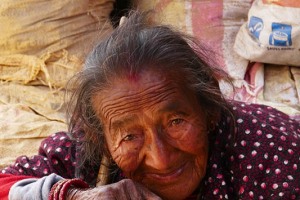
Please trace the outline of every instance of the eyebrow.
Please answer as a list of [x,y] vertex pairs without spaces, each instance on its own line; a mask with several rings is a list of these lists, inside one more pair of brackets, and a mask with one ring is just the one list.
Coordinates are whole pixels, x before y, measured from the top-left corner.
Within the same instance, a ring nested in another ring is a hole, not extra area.
[[172,102],[168,104],[163,108],[159,110],[159,113],[174,113],[186,116],[187,114],[186,112],[182,111],[179,110],[180,106],[181,108],[181,103],[177,102]]
[[177,110],[179,106],[180,106],[178,102],[173,102],[169,103],[161,109],[160,108],[159,113],[170,112]]
[[136,114],[130,115],[123,118],[115,121],[113,123],[112,121],[111,128],[113,131],[114,132],[115,132],[120,129],[121,129],[126,125],[131,124],[137,120],[137,115]]
[[[120,119],[116,120],[111,123],[111,129],[114,134],[116,131],[121,129],[131,124],[135,123],[138,118],[137,114],[133,114],[124,117]],[[161,109],[158,110],[158,113],[162,114],[163,113],[177,114],[185,116],[189,115],[186,112],[182,111],[179,110],[179,107],[181,107],[181,103],[177,102],[173,102],[169,103]],[[114,136],[116,136],[115,133]]]

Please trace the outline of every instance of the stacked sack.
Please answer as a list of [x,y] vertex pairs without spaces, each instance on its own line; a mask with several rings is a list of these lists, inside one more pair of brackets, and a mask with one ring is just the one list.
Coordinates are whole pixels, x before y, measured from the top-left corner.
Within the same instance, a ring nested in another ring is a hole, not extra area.
[[0,88],[1,92],[0,97],[0,167],[11,162],[18,156],[24,154],[29,155],[36,154],[38,145],[42,139],[57,131],[67,131],[67,126],[65,117],[64,92],[67,80],[80,70],[87,54],[100,39],[113,30],[109,20],[109,16],[113,8],[114,0],[53,0],[43,1],[21,0],[2,0],[0,8]]

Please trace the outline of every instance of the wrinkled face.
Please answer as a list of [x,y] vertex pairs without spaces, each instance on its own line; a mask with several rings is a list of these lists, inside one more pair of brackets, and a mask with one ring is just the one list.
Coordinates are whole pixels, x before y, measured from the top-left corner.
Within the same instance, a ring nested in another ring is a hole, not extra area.
[[93,106],[96,111],[97,115],[104,125],[104,131],[107,145],[113,159],[124,173],[127,177],[141,183],[154,192],[165,199],[182,199],[189,196],[197,187],[205,174],[208,154],[208,143],[206,121],[204,114],[195,97],[192,93],[183,88],[179,81],[175,82],[171,75],[167,76],[157,72],[145,71],[134,77],[127,77],[114,80],[110,86],[105,90],[93,97]]

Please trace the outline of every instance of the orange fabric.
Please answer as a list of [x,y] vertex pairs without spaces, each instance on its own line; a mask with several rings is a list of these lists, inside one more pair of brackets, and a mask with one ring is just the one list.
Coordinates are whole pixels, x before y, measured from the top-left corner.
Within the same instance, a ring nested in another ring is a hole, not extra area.
[[300,1],[298,0],[263,0],[263,3],[266,4],[274,4],[285,7],[290,7],[299,8],[300,6]]

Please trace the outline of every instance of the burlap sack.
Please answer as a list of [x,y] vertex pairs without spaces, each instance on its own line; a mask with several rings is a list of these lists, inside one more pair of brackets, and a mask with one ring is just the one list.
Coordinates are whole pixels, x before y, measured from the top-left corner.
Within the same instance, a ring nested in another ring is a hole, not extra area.
[[[62,123],[66,123],[66,106],[64,105],[65,101],[65,90],[52,90],[45,86],[26,86],[10,82],[11,83],[0,83],[0,87],[1,91],[0,96],[0,104],[7,105],[21,105],[32,110],[34,114],[41,116],[50,121],[57,121]],[[5,113],[0,112],[0,116],[5,116]],[[0,135],[5,134],[4,132],[0,132]],[[2,122],[0,120],[0,127]],[[22,121],[19,122],[22,123]]]
[[28,86],[12,83],[0,83],[1,92],[0,95],[0,169],[8,164],[12,164],[16,157],[23,155],[31,156],[36,154],[40,143],[42,139],[58,131],[66,131],[67,129],[64,101],[64,91],[54,91],[45,86]]
[[264,100],[269,101],[280,103],[283,103],[289,106],[291,106],[299,110],[300,110],[299,99],[297,92],[296,86],[296,82],[295,81],[293,76],[292,78],[291,67],[287,66],[279,65],[265,64],[264,73]]
[[64,100],[64,92],[63,88],[70,77],[80,69],[86,55],[96,42],[113,29],[108,21],[113,7],[114,0],[52,0],[42,1],[20,0],[2,0],[0,8],[0,129],[0,168],[12,163],[19,156],[24,155],[31,156],[36,154],[41,140],[53,133],[67,130]]
[[84,58],[96,42],[103,36],[112,29],[111,25],[108,21],[109,15],[112,11],[114,0],[54,0],[42,1],[20,0],[1,0],[0,13],[0,80],[16,81],[25,84],[42,84],[60,87],[64,87],[67,80],[81,68]]
[[41,140],[51,134],[62,130],[66,130],[66,124],[62,122],[53,120],[49,120],[41,115],[37,115],[33,110],[28,107],[24,106],[20,104],[0,104],[0,134],[0,169],[2,169],[9,164],[13,164],[13,162],[18,156],[25,155],[29,156],[37,154],[38,150]]

